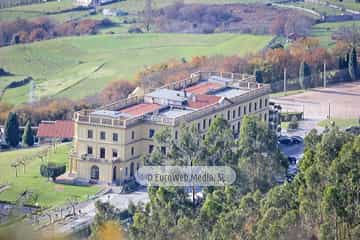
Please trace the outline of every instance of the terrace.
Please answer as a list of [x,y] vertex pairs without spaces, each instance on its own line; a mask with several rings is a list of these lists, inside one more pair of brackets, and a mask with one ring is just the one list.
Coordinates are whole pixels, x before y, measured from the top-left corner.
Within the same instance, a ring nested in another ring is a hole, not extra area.
[[78,122],[96,125],[105,125],[125,128],[143,121],[149,121],[160,124],[173,126],[185,121],[190,121],[227,107],[228,104],[243,102],[263,95],[270,92],[270,87],[265,84],[259,84],[255,82],[255,77],[244,74],[204,72],[199,72],[191,75],[190,78],[163,86],[163,87],[147,93],[142,97],[136,97],[124,99],[103,107],[99,109],[90,111],[88,110],[75,113],[74,120]]

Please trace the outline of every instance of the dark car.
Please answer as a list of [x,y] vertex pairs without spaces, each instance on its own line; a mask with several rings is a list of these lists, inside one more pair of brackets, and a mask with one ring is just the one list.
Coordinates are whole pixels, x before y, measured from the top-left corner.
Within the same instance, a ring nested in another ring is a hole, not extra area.
[[291,138],[287,137],[286,137],[282,136],[284,137],[279,137],[278,140],[278,144],[288,145],[292,145],[293,143]]
[[291,139],[293,144],[298,144],[303,143],[303,138],[299,136],[292,136]]

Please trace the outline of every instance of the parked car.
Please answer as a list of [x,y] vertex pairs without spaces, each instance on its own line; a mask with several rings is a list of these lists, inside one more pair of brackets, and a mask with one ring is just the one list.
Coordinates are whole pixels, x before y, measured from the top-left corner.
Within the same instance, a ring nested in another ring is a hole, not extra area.
[[293,144],[298,144],[303,143],[303,138],[299,136],[292,136],[291,139]]
[[278,144],[288,145],[292,145],[293,143],[291,138],[284,136],[282,136],[278,138]]

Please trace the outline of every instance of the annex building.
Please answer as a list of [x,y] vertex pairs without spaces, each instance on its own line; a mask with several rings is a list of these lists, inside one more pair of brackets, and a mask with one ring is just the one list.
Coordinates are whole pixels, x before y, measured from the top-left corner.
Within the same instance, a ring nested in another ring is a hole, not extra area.
[[205,133],[215,117],[220,116],[229,121],[234,134],[238,134],[244,115],[254,115],[267,122],[269,117],[269,101],[270,85],[256,83],[255,76],[244,74],[205,72],[198,72],[191,75],[188,79],[170,84],[148,92],[141,91],[137,94],[131,94],[129,98],[118,101],[99,109],[78,111],[74,115],[74,149],[70,159],[70,174],[78,178],[106,183],[118,183],[132,178],[141,164],[141,156],[151,153],[154,148],[154,136],[162,127],[171,127],[175,140],[178,136],[178,132],[181,124],[195,123],[200,131]]

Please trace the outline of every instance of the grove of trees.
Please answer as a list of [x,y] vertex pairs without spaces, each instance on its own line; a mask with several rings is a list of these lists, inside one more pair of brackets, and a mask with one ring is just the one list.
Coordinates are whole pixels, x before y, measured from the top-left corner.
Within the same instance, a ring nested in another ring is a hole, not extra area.
[[87,19],[76,21],[70,21],[62,23],[58,23],[51,19],[46,17],[40,17],[33,20],[27,20],[19,18],[14,21],[2,21],[0,24],[0,47],[15,44],[26,43],[54,38],[58,37],[76,35],[96,34],[99,29],[104,27],[108,27],[112,25],[112,22],[108,19],[99,20]]
[[276,8],[262,4],[212,4],[184,4],[184,1],[178,1],[171,5],[156,11],[153,11],[151,21],[147,18],[147,31],[152,26],[152,31],[169,32],[206,33],[206,34],[222,32],[231,32],[261,34],[273,34],[281,36],[287,36],[294,33],[300,36],[308,36],[309,30],[314,22],[311,18],[298,11],[287,9]]
[[[207,187],[203,189],[203,197],[195,204],[183,187],[148,187],[150,201],[147,205],[130,206],[126,213],[130,216],[132,223],[127,231],[129,239],[230,239],[269,240],[290,239],[294,240],[313,239],[355,240],[360,238],[360,164],[360,137],[340,131],[337,127],[328,128],[320,135],[313,129],[305,139],[305,149],[304,156],[300,163],[299,172],[292,182],[279,185],[274,181],[275,177],[283,175],[287,164],[278,150],[273,136],[262,123],[253,118],[246,118],[242,126],[240,140],[235,144],[225,144],[232,138],[231,131],[224,120],[214,121],[204,139],[210,147],[194,134],[195,128],[185,126],[176,142],[166,131],[157,134],[157,144],[170,146],[171,150],[164,157],[160,151],[154,151],[148,161],[167,160],[181,165],[184,159],[193,159],[200,164],[213,162],[213,153],[218,153],[215,163],[221,165],[226,164],[237,170],[237,181],[232,185],[224,187]],[[96,218],[102,220],[97,222],[95,230],[103,228],[108,221],[119,224],[117,228],[121,233],[128,226],[122,224],[121,218],[114,208],[102,204]],[[194,147],[191,156],[186,153],[189,146]],[[191,145],[193,141],[200,141],[198,145]],[[218,136],[215,142],[213,136]],[[181,156],[176,155],[180,150]]]

